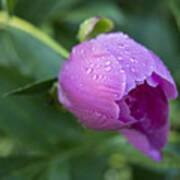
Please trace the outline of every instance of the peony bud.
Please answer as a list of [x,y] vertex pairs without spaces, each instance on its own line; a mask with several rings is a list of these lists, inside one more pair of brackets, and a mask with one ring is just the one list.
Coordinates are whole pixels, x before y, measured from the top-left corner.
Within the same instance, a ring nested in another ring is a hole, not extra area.
[[89,128],[97,130],[119,130],[128,140],[132,144],[143,153],[157,161],[161,159],[160,149],[164,147],[167,142],[169,129],[169,122],[168,118],[169,110],[168,101],[177,97],[177,92],[175,84],[170,74],[165,66],[160,59],[149,50],[124,34],[119,33],[102,34],[88,42],[84,42],[74,47],[69,58],[63,65],[59,75],[59,100],[68,110],[78,117],[79,121],[84,125]]

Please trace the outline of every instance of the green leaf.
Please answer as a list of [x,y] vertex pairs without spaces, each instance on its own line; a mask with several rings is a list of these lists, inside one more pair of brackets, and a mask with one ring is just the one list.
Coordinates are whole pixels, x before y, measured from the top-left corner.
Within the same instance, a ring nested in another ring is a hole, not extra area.
[[174,14],[175,18],[177,22],[177,24],[179,28],[180,31],[180,1],[178,0],[169,0],[171,9],[173,14]]
[[5,180],[8,179],[14,179],[29,180],[41,169],[45,166],[47,165],[46,159],[43,157],[29,156],[31,157],[25,156],[11,156],[13,157],[4,158],[0,158],[0,175],[1,179]]
[[49,161],[47,168],[40,175],[38,179],[41,180],[71,180],[70,167],[69,160],[67,159],[63,159],[63,155],[61,156],[60,154],[60,157],[53,158],[53,160],[51,161]]
[[44,43],[51,47],[54,50],[64,57],[67,58],[68,56],[68,52],[62,47],[58,44],[52,39],[38,29],[36,27],[25,21],[20,19],[20,18],[13,16],[12,18],[8,19],[7,18],[7,14],[4,12],[0,12],[0,24],[1,26],[5,26],[7,28],[9,27],[13,29],[19,29],[17,30],[22,31],[27,34],[40,40]]
[[1,0],[2,4],[2,6],[3,10],[7,11],[8,14],[11,15],[13,14],[14,9],[17,2],[17,0]]
[[76,157],[71,159],[71,163],[72,173],[73,180],[93,180],[91,179],[96,180],[104,179],[104,174],[108,167],[108,158],[105,156],[98,156],[89,152],[88,154],[79,156]]
[[143,166],[150,167],[148,168],[156,169],[160,171],[166,170],[171,168],[171,169],[175,168],[176,169],[180,169],[180,156],[173,152],[171,152],[168,150],[164,149],[163,154],[163,160],[160,162],[155,162],[151,159],[147,157],[134,148],[123,136],[119,135],[110,138],[102,144],[101,143],[101,148],[98,150],[101,152],[113,155],[114,154],[116,158],[114,158],[114,163],[119,164],[120,166],[120,162],[134,164],[140,164]]
[[86,4],[85,2],[83,6],[78,6],[70,11],[66,12],[64,16],[64,14],[62,14],[62,21],[74,24],[79,24],[85,20],[96,15],[96,16],[105,17],[110,19],[117,24],[124,24],[124,16],[120,8],[117,7],[116,3],[115,3],[112,1],[97,1],[99,2],[93,1],[88,1]]
[[65,10],[69,10],[70,9],[79,2],[82,0],[43,0],[37,0],[32,2],[32,0],[18,0],[18,2],[15,9],[15,14],[22,18],[27,20],[35,24],[39,24],[43,22],[46,22],[52,19],[58,15],[59,13],[63,13]]
[[4,65],[14,67],[18,69],[24,74],[28,75],[37,79],[44,79],[53,77],[57,76],[60,67],[63,60],[69,56],[66,50],[60,46],[53,40],[36,28],[28,23],[15,17],[10,18],[6,17],[6,13],[0,13],[0,54],[1,56],[0,61],[0,65]]
[[69,180],[71,179],[69,162],[68,159],[64,158],[62,153],[62,155],[52,155],[48,156],[36,155],[15,155],[5,158],[0,158],[0,176],[2,180],[31,180],[35,179],[42,180]]
[[6,93],[3,96],[5,97],[13,95],[30,95],[38,93],[43,93],[44,91],[44,93],[52,87],[53,83],[57,81],[57,77],[49,79],[37,81],[33,83],[27,85],[23,87],[21,87]]
[[81,142],[81,138],[78,126],[76,125],[75,120],[69,113],[61,111],[56,111],[52,105],[48,105],[48,95],[42,96],[26,97],[13,97],[9,98],[1,99],[0,105],[1,109],[1,113],[0,126],[3,131],[11,137],[14,137],[19,140],[27,146],[36,150],[39,150],[46,153],[60,151],[61,148],[65,148],[67,144],[73,146]]
[[178,100],[175,101],[171,102],[170,103],[170,114],[171,126],[173,129],[177,129],[177,131],[180,127],[180,123],[179,118],[180,120],[180,114]]
[[80,26],[80,28],[78,34],[78,38],[80,42],[96,37],[97,35],[101,33],[105,33],[111,31],[113,27],[114,26],[112,21],[106,18],[98,17],[94,17],[90,18],[84,21]]
[[11,139],[7,137],[1,137],[0,140],[0,157],[6,157],[13,152],[15,144],[15,142]]
[[[58,152],[62,149],[75,146],[80,143],[82,138],[79,126],[76,122],[74,117],[67,112],[61,108],[60,110],[56,110],[55,107],[48,101],[52,98],[46,93],[42,94],[38,94],[37,96],[17,96],[19,97],[10,96],[6,98],[0,98],[0,112],[1,116],[0,121],[0,126],[1,130],[9,136],[14,138],[25,144],[29,148],[40,151],[45,153],[54,152]],[[1,76],[0,93],[1,93],[19,84],[24,82],[24,77],[16,71],[12,75],[11,69],[1,68],[0,66],[0,78]]]
[[133,176],[133,180],[138,180],[143,179],[150,180],[154,179],[152,180],[165,180],[165,177],[168,175],[164,172],[154,171],[152,169],[146,168],[140,165],[138,166],[139,165],[135,165],[134,167],[133,165],[132,172]]

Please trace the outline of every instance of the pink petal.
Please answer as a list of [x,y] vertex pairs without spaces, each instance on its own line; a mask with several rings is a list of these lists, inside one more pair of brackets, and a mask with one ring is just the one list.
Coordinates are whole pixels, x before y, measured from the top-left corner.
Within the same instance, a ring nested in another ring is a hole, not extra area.
[[131,116],[133,116],[138,122],[134,124],[129,128],[123,129],[119,131],[135,146],[135,147],[148,156],[156,160],[160,160],[160,149],[164,147],[167,142],[168,138],[169,126],[168,116],[169,110],[168,105],[168,101],[165,95],[162,90],[161,86],[151,87],[146,83],[139,86],[126,97],[129,99],[129,107],[131,111]]
[[165,93],[169,100],[170,99],[175,99],[178,95],[178,94],[175,83],[170,73],[166,67],[158,57],[151,52],[153,59],[155,63],[155,68],[154,68],[152,76],[150,77],[152,82],[153,80],[156,83],[160,84],[163,89]]
[[168,98],[168,99],[172,99],[176,98],[178,93],[177,94],[176,86],[169,72],[165,66],[160,59],[149,50],[143,46],[133,40],[126,35],[122,33],[116,32],[118,33],[104,34],[98,36],[97,40],[101,42],[106,49],[117,59],[122,67],[122,68],[126,73],[126,84],[125,95],[127,95],[129,91],[130,91],[136,87],[136,84],[143,83],[143,81],[147,79],[147,80],[150,84],[154,86],[158,84],[160,84],[165,92],[165,93]]
[[61,102],[73,113],[77,116],[84,125],[90,128],[102,130],[111,130],[118,129],[125,124],[117,120],[119,115],[119,108],[115,101],[122,98],[125,88],[125,74],[121,67],[114,57],[102,47],[102,45],[95,41],[85,42],[75,47],[74,47],[69,59],[65,62],[59,75],[59,97]]
[[107,34],[103,34],[99,36],[98,36],[97,40],[101,42],[104,47],[115,57],[126,73],[126,84],[125,95],[127,95],[131,90],[135,88],[137,83],[143,83],[144,80],[151,75],[154,68],[154,62],[151,55],[147,49],[143,46],[133,40],[126,35],[122,33],[116,32],[118,33]]

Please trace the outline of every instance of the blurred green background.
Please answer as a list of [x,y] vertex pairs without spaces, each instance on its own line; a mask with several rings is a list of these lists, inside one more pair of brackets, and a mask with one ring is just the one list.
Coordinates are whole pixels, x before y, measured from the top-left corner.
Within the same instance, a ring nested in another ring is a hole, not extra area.
[[[10,15],[0,13],[0,92],[1,96],[0,103],[0,180],[145,180],[180,180],[180,99],[175,100],[170,104],[171,108],[170,118],[172,126],[168,145],[163,149],[164,159],[159,163],[154,162],[140,153],[133,147],[117,132],[98,132],[86,129],[77,123],[76,119],[57,103],[55,88],[51,87],[53,80],[47,82],[36,87],[36,90],[31,90],[19,96],[2,97],[4,93],[31,83],[57,77],[60,65],[65,59],[61,53],[64,52],[63,47],[70,51],[73,46],[78,43],[76,36],[81,22],[88,18],[96,15],[111,18],[115,24],[115,31],[122,31],[127,33],[136,40],[155,52],[164,62],[172,73],[179,89],[180,87],[180,0],[90,0],[1,0],[0,9],[7,12]],[[12,20],[13,14],[20,18]]]

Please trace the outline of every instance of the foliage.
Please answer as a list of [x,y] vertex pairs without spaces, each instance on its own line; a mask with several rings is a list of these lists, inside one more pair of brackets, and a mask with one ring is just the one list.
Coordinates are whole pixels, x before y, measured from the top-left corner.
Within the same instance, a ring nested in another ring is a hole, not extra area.
[[[154,162],[143,155],[136,150],[117,132],[98,132],[87,129],[78,124],[76,118],[66,111],[57,101],[56,85],[53,85],[56,80],[61,65],[68,56],[68,50],[71,50],[72,46],[78,43],[77,36],[79,24],[86,19],[95,16],[102,16],[104,20],[97,27],[93,36],[102,31],[102,26],[107,28],[106,32],[110,30],[112,25],[108,19],[111,19],[115,25],[115,31],[124,31],[137,40],[151,49],[164,60],[165,63],[171,71],[176,81],[178,88],[180,87],[180,0],[153,0],[149,1],[145,0],[114,0],[110,1],[106,0],[42,0],[1,0],[0,27],[0,115],[0,179],[5,180],[32,180],[36,179],[41,180],[82,180],[80,179],[95,180],[127,180],[154,179],[175,180],[180,178],[180,98],[171,103],[171,111],[170,118],[172,125],[169,142],[163,152],[164,156],[164,160],[159,163]],[[107,17],[109,25],[105,22]],[[85,37],[78,37],[82,39]]]

